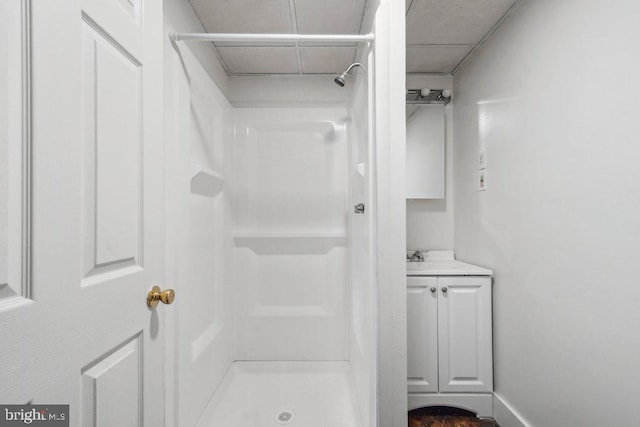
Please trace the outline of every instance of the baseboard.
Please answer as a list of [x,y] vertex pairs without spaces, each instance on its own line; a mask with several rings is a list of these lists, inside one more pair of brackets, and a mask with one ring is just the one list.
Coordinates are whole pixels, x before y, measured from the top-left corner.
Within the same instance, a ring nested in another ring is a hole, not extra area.
[[479,417],[491,417],[493,412],[493,395],[489,393],[482,394],[445,393],[408,393],[408,410],[411,410],[428,406],[451,406],[472,411],[476,413]]
[[531,427],[509,404],[494,392],[493,399],[493,417],[500,426],[501,427]]

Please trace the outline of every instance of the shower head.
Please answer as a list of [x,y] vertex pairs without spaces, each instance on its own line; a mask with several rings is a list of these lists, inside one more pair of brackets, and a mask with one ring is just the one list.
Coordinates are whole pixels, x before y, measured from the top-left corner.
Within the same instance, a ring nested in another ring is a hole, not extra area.
[[343,73],[339,75],[334,78],[334,81],[338,86],[343,87],[345,86],[346,80],[345,80],[347,75],[351,70],[352,68],[357,67],[361,67],[366,70],[364,66],[360,63],[353,63],[347,67]]

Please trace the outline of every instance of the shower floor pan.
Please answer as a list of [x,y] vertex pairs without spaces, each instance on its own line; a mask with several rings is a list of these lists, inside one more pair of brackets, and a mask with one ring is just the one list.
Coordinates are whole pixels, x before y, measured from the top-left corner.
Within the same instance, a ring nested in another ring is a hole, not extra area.
[[197,423],[197,427],[272,427],[284,425],[295,427],[360,427],[349,375],[349,366],[347,362],[236,362],[232,366]]

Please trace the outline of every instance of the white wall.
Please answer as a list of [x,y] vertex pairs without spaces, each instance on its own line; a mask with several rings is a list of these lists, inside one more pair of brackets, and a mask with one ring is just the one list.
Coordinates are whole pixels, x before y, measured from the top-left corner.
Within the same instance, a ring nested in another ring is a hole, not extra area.
[[[633,266],[637,265],[640,242],[640,143],[640,108],[639,3],[634,0],[607,2],[596,0],[524,0],[504,24],[455,77],[454,106],[455,154],[455,248],[460,259],[493,268],[496,278],[494,289],[495,369],[495,391],[534,427],[635,425],[640,418],[640,342],[639,277]],[[487,146],[488,191],[479,194],[477,190],[479,145]]]
[[376,162],[375,191],[375,233],[377,288],[377,328],[378,416],[377,425],[387,427],[405,427],[407,423],[407,404],[406,383],[407,367],[406,328],[406,265],[405,260],[406,238],[404,231],[406,227],[405,172],[405,65],[405,2],[391,0],[381,0],[374,17],[376,40],[374,47],[375,65],[375,155]]
[[[445,106],[445,198],[429,200],[407,200],[406,210],[407,232],[407,250],[453,250],[454,222],[453,210],[454,208],[453,183],[453,117],[452,104]],[[453,89],[453,77],[447,76],[416,74],[407,74],[407,89],[425,88],[438,89]]]

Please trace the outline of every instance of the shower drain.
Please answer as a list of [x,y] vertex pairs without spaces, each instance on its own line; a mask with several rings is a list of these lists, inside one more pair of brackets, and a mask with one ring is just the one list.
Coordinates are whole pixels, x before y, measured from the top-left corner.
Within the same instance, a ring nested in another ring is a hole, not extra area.
[[279,424],[283,424],[282,425],[291,423],[293,421],[295,414],[291,411],[287,410],[283,410],[283,411],[278,412],[275,417],[275,421]]

